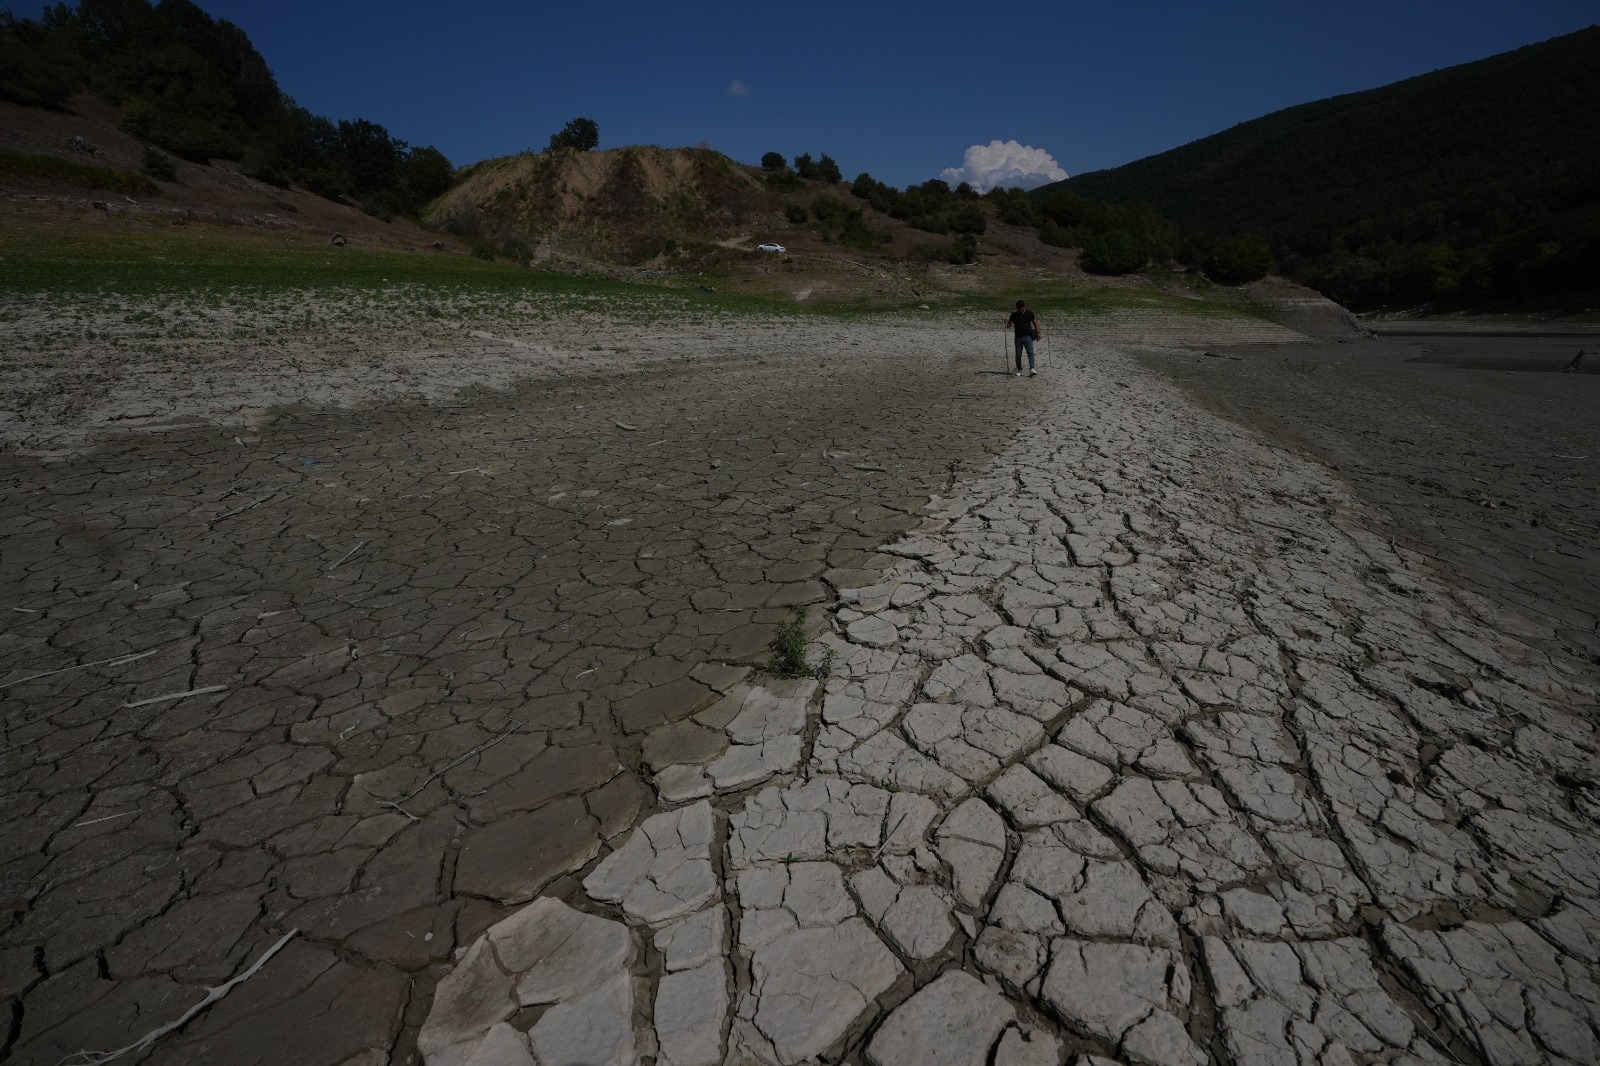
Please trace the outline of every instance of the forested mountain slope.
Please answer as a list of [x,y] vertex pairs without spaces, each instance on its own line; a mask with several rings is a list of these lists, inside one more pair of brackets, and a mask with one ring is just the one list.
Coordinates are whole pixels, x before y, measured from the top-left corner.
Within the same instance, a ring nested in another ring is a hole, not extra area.
[[1096,201],[1144,201],[1185,229],[1224,238],[1255,231],[1269,239],[1285,273],[1353,306],[1432,301],[1440,303],[1535,302],[1600,293],[1600,26],[1377,89],[1292,107],[1132,164],[1070,178],[1063,186]]

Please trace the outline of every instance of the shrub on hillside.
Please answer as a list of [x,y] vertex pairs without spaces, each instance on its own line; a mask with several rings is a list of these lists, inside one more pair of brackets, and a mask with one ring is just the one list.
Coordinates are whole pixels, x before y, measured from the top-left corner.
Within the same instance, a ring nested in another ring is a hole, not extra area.
[[760,164],[763,169],[769,171],[775,171],[783,169],[786,165],[785,159],[782,154],[775,152],[767,152],[761,157]]
[[954,233],[983,234],[986,230],[986,217],[981,209],[974,203],[965,203],[947,212],[948,227]]
[[805,206],[791,203],[785,206],[785,213],[789,222],[797,225],[805,223],[809,219],[810,214]]
[[901,195],[898,190],[874,179],[867,172],[861,172],[850,185],[852,195],[867,202],[873,209],[883,213],[890,213],[891,209],[898,203]]
[[1038,205],[1019,190],[1008,190],[1016,194],[993,199],[999,221],[1007,224],[1031,227],[1040,225],[1041,215]]
[[1039,233],[1040,240],[1047,245],[1069,248],[1076,247],[1081,248],[1094,234],[1083,227],[1064,227],[1051,219],[1047,219],[1040,228]]
[[152,146],[144,145],[141,169],[144,174],[154,179],[170,182],[178,181],[176,166],[172,159]]
[[812,215],[820,222],[827,223],[842,219],[852,210],[843,202],[831,196],[817,196],[813,202],[811,208]]
[[839,244],[863,250],[872,250],[892,240],[891,235],[876,230],[867,224],[862,209],[847,209],[843,220],[843,224],[836,239]]
[[1193,270],[1203,271],[1207,263],[1220,247],[1220,241],[1208,234],[1194,233],[1185,236],[1179,247],[1176,257],[1179,263]]
[[1143,243],[1135,233],[1127,230],[1111,230],[1093,235],[1084,243],[1080,264],[1085,271],[1098,274],[1117,275],[1132,273],[1142,268],[1148,260]]
[[921,252],[921,257],[937,262],[943,262],[960,265],[975,262],[977,255],[977,238],[971,234],[960,234],[947,244],[937,245]]
[[1240,285],[1263,278],[1274,268],[1271,250],[1264,239],[1253,233],[1221,244],[1206,260],[1204,270],[1209,279],[1225,285]]
[[291,183],[291,178],[285,169],[268,153],[257,148],[248,149],[240,163],[240,170],[245,176],[279,188],[287,188]]
[[1066,189],[1056,189],[1038,204],[1039,213],[1042,218],[1052,220],[1065,229],[1083,225],[1093,220],[1096,216],[1095,207],[1082,197]]

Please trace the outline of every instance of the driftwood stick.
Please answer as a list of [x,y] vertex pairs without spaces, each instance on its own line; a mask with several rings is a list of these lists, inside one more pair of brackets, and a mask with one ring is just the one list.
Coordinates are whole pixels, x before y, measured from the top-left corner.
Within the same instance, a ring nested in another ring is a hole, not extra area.
[[0,683],[0,688],[4,688],[49,676],[102,665],[120,665],[156,654],[161,649],[157,648],[145,652],[123,656],[119,656],[39,673],[11,681]]
[[123,708],[136,708],[151,704],[179,699],[191,696],[212,693],[226,690],[226,686],[220,685],[214,685],[181,692],[171,693],[153,697],[138,701],[125,703]]
[[100,1066],[135,1052],[146,1050],[162,1037],[181,1028],[212,1004],[222,999],[236,986],[254,975],[291,939],[300,931],[296,928],[286,934],[266,951],[251,967],[221,985],[207,988],[205,998],[190,1008],[177,1019],[151,1031],[133,1043],[117,1050],[106,1052],[79,1051],[62,1059],[59,1066]]
[[327,567],[328,571],[331,571],[349,559],[368,543],[366,540],[362,540],[339,559]]
[[213,525],[217,522],[242,514],[272,499],[277,493],[273,492],[246,505],[213,518],[209,524]]
[[384,800],[376,802],[375,807],[392,809],[406,817],[413,823],[417,823],[419,820],[416,816],[407,811],[396,802]]
[[139,810],[135,810],[88,820],[76,823],[72,826],[73,828],[84,827],[135,815],[142,812]]
[[490,741],[464,754],[430,775],[422,782],[400,797],[400,800],[408,799],[418,794],[434,780],[450,770],[474,756],[482,753],[512,734],[521,723],[513,720],[507,729]]

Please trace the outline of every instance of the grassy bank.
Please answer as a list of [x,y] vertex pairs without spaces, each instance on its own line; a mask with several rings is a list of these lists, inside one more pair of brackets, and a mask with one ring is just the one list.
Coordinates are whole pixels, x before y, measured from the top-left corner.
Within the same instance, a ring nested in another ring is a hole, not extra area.
[[1169,280],[1162,284],[1063,277],[1049,278],[1000,272],[942,278],[918,266],[902,268],[916,275],[915,294],[860,291],[796,303],[787,289],[804,284],[803,276],[791,276],[781,285],[750,275],[666,278],[659,281],[629,281],[601,276],[550,273],[427,246],[411,249],[334,246],[321,236],[231,228],[175,220],[147,221],[95,216],[60,222],[0,218],[0,297],[62,296],[247,300],[259,304],[290,294],[372,296],[404,290],[406,306],[425,306],[428,300],[467,296],[473,304],[536,297],[565,297],[599,309],[670,316],[680,312],[845,318],[907,314],[962,318],[984,323],[1006,312],[1019,296],[1048,320],[1136,312],[1210,318],[1268,318],[1245,294],[1209,285],[1195,290]]
[[323,237],[243,231],[186,223],[84,225],[76,219],[71,225],[7,220],[0,222],[0,293],[145,296],[206,294],[242,291],[264,296],[290,292],[374,291],[402,286],[451,293],[507,296],[568,295],[615,300],[618,304],[670,294],[677,301],[708,310],[769,312],[782,305],[772,299],[726,292],[706,292],[685,282],[669,287],[597,277],[547,273],[472,255],[425,247],[413,250],[333,246]]

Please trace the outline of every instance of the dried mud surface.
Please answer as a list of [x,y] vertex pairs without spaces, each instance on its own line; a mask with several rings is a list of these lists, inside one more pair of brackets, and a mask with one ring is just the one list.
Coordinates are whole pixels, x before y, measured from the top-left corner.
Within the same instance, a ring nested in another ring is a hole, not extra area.
[[[129,1060],[159,1063],[1062,1063],[1585,1061],[1600,1039],[1596,669],[1545,623],[1450,581],[1334,472],[1197,405],[1122,349],[1285,339],[1266,325],[1132,320],[1055,338],[1040,378],[999,374],[993,333],[927,323],[759,322],[580,306],[388,306],[306,331],[269,309],[209,309],[241,319],[233,342],[195,308],[193,337],[128,338],[128,316],[171,310],[91,304],[57,334],[43,309],[7,324],[34,354],[0,468],[0,687],[1,993],[11,1005],[1,1058],[39,1064],[130,1045],[242,976],[224,998]],[[761,670],[775,623],[805,605],[828,678],[779,680]]]
[[1209,358],[1194,352],[1151,352],[1142,360],[1211,407],[1330,465],[1388,521],[1390,535],[1434,560],[1437,570],[1534,622],[1523,637],[1600,665],[1600,418],[1600,375],[1556,373],[1579,348],[1600,349],[1600,334],[1529,337],[1460,329],[1460,336],[1409,341],[1399,338],[1334,345],[1252,346],[1225,349],[1237,358]]

